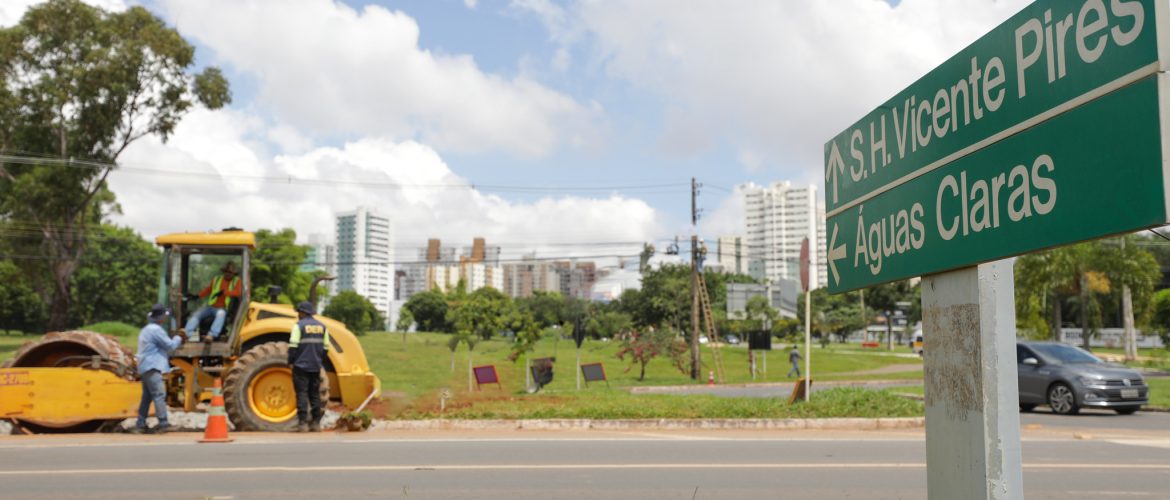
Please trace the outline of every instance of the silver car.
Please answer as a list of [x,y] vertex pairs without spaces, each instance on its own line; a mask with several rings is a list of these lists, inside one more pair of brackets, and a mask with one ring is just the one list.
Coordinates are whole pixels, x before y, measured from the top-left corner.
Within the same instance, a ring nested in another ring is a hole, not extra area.
[[1029,411],[1041,404],[1047,404],[1056,414],[1075,414],[1082,408],[1095,408],[1112,409],[1120,414],[1132,414],[1148,402],[1148,386],[1137,371],[1117,365],[1109,364],[1086,351],[1066,344],[1051,342],[1018,342],[1017,346],[1018,382],[1021,411]]

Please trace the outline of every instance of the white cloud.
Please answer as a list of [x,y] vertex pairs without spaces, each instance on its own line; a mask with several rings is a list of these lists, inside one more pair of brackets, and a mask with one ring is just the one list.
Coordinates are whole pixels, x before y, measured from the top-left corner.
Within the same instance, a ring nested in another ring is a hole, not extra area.
[[464,5],[469,9],[474,9],[477,7],[478,1],[479,0],[464,0]]
[[732,187],[732,192],[726,195],[715,209],[701,219],[699,225],[699,232],[709,239],[726,235],[745,235],[745,211],[744,196],[740,185]]
[[192,2],[180,0],[161,0],[165,15],[183,33],[213,50],[212,60],[257,79],[259,106],[280,121],[310,136],[341,138],[383,135],[399,140],[418,139],[441,150],[468,152],[502,151],[527,156],[544,155],[594,125],[596,113],[567,96],[522,75],[510,78],[483,72],[470,56],[433,53],[419,48],[419,25],[405,13],[369,5],[359,12],[343,4],[326,0],[277,1],[273,0]]
[[[678,117],[666,120],[661,145],[688,156],[724,141],[737,150],[752,150],[756,160],[744,164],[749,171],[755,165],[797,182],[819,182],[823,143],[901,89],[1024,6],[1028,0],[985,1],[953,0],[904,0],[896,8],[881,0],[839,0],[831,2],[802,2],[693,0],[682,6],[671,0],[618,0],[602,2],[582,0],[570,9],[573,21],[592,35],[586,39],[596,43],[596,56],[610,76],[663,97],[669,114]],[[566,22],[543,14],[553,40],[562,40]],[[541,5],[539,0],[518,3]]]
[[[201,231],[233,226],[251,229],[292,227],[301,235],[333,232],[334,213],[365,205],[392,217],[398,244],[422,246],[427,238],[438,237],[457,245],[468,245],[474,236],[486,237],[489,242],[523,244],[504,248],[505,254],[515,257],[520,251],[536,249],[546,256],[565,256],[571,248],[550,244],[595,241],[647,242],[663,232],[660,215],[643,201],[615,195],[600,198],[548,197],[529,202],[515,202],[472,188],[466,180],[453,173],[435,150],[419,142],[368,138],[348,142],[340,147],[320,147],[300,153],[271,156],[255,138],[268,136],[282,125],[265,124],[253,117],[236,112],[199,110],[184,119],[167,145],[150,136],[134,144],[124,153],[120,163],[128,168],[111,174],[110,183],[124,211],[116,222],[132,226],[148,237],[176,231]],[[183,171],[184,175],[146,174],[142,169]],[[638,247],[633,245],[604,252],[637,253]],[[398,260],[414,259],[414,250],[401,250]],[[573,255],[590,255],[597,250],[577,248]],[[282,177],[295,181],[279,182]]]
[[[3,0],[0,4],[0,27],[16,25],[30,6],[42,3],[46,0]],[[101,8],[107,11],[114,12],[125,10],[127,6],[123,0],[84,0],[85,3]]]

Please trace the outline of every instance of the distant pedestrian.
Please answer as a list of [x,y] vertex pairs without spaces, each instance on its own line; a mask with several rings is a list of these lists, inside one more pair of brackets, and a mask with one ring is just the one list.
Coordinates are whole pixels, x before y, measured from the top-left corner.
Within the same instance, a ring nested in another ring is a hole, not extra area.
[[324,410],[320,396],[320,375],[329,347],[329,337],[326,327],[314,318],[315,307],[311,302],[303,301],[296,306],[299,320],[292,328],[289,341],[288,362],[292,370],[298,420],[297,432],[319,432]]
[[183,335],[170,336],[161,325],[171,315],[171,311],[162,304],[155,304],[148,317],[148,323],[140,332],[138,338],[137,364],[142,386],[142,393],[136,425],[130,432],[138,435],[147,431],[146,420],[151,404],[154,406],[158,424],[151,432],[157,434],[166,433],[170,427],[168,420],[165,385],[163,375],[171,370],[168,355],[183,343]]
[[787,375],[787,377],[791,377],[794,371],[797,377],[799,377],[802,375],[799,367],[799,361],[803,359],[799,351],[795,345],[793,345],[789,354],[789,360],[792,366],[790,370]]

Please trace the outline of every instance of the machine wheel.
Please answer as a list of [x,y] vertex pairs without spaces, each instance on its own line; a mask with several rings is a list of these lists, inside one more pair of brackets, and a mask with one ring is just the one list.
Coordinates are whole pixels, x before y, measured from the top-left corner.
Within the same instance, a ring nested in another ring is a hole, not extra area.
[[1069,386],[1063,383],[1056,383],[1051,386],[1048,391],[1048,404],[1054,413],[1065,415],[1072,415],[1079,413],[1079,408],[1076,402],[1075,395]]
[[[253,347],[243,354],[230,368],[224,382],[224,396],[227,414],[238,430],[288,432],[295,430],[297,424],[296,413],[296,399],[291,370],[287,362],[288,344],[284,342],[270,342]],[[321,393],[323,402],[327,402],[329,393],[328,378],[322,369]]]
[[1138,411],[1140,407],[1122,407],[1114,408],[1115,412],[1121,415],[1131,415]]
[[[114,337],[90,331],[73,330],[62,332],[52,332],[45,335],[40,340],[27,342],[16,351],[12,358],[0,364],[1,368],[29,368],[89,366],[94,356],[98,356],[101,369],[110,371],[131,381],[136,373],[135,356]],[[21,419],[17,421],[22,427],[35,433],[85,433],[97,431],[105,421],[101,420],[81,420],[64,423],[52,423]]]
[[1021,413],[1022,412],[1030,412],[1038,405],[1034,404],[1028,404],[1022,403],[1019,405]]

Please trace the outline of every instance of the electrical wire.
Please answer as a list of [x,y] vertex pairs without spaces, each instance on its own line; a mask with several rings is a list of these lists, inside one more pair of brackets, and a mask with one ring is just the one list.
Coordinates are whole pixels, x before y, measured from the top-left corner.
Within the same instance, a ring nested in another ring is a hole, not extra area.
[[390,190],[424,189],[433,190],[472,190],[523,194],[593,192],[635,191],[645,194],[665,194],[689,190],[689,183],[684,182],[622,185],[586,185],[564,186],[540,185],[508,185],[461,183],[409,184],[371,179],[353,180],[331,179],[316,179],[290,176],[276,176],[199,172],[151,168],[129,165],[118,165],[110,163],[88,160],[35,157],[0,153],[0,162],[42,167],[50,166],[96,170],[116,169],[121,172],[149,175],[218,179],[228,178],[277,184],[302,185],[356,186]]

